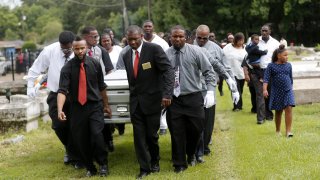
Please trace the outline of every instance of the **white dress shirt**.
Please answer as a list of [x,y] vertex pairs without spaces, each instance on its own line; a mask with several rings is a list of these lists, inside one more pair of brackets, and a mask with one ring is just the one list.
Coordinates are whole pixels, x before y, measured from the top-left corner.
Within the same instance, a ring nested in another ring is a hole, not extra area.
[[260,40],[258,44],[260,50],[268,50],[267,54],[262,56],[261,55],[260,67],[263,69],[265,69],[271,61],[272,57],[272,55],[275,49],[279,48],[280,42],[275,39],[270,36],[269,35],[269,40],[266,42],[262,40],[261,35],[259,38]]
[[168,43],[163,39],[162,38],[155,34],[153,34],[154,38],[152,39],[151,43],[154,43],[160,45],[165,52],[169,47]]
[[[36,78],[47,70],[48,70],[47,88],[51,91],[56,92],[57,92],[59,86],[60,72],[65,63],[65,54],[62,52],[59,41],[45,47],[34,62],[31,68],[29,69],[28,76],[27,81],[28,79],[28,87],[33,87],[35,82]],[[68,58],[68,60],[72,59],[74,57],[74,53],[72,53]]]

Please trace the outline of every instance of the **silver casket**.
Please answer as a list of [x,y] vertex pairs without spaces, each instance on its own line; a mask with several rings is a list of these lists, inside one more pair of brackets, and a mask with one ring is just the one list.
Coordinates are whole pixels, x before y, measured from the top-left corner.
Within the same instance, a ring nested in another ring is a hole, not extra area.
[[105,119],[105,123],[130,123],[129,100],[129,87],[127,79],[126,71],[124,70],[117,70],[109,74],[104,77],[104,80],[108,87],[107,88],[107,94],[112,113],[112,117],[111,119],[105,116],[104,121]]

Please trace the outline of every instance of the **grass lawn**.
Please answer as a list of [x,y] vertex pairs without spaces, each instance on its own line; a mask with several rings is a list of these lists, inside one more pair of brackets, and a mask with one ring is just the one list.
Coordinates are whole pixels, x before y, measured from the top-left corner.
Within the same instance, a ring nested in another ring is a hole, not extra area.
[[[170,135],[160,136],[160,152],[161,156],[160,165],[161,169],[160,173],[150,175],[145,179],[260,179],[319,179],[320,175],[320,158],[319,154],[320,146],[320,124],[319,120],[320,112],[320,104],[304,105],[293,108],[293,128],[294,136],[292,139],[276,136],[274,121],[265,123],[262,125],[256,125],[256,118],[255,114],[250,113],[249,92],[247,88],[244,89],[244,110],[239,112],[231,112],[232,105],[228,90],[224,89],[226,95],[217,97],[217,107],[216,120],[213,137],[212,152],[209,156],[205,156],[206,162],[193,167],[189,167],[186,171],[180,174],[175,174],[170,161],[171,157],[171,152]],[[0,135],[0,141],[21,134],[25,136],[24,141],[16,144],[8,145],[0,145],[0,179],[72,179],[83,178],[85,174],[85,170],[76,170],[71,166],[67,166],[63,164],[64,149],[51,128],[51,123],[41,123],[39,129],[28,133],[22,132]],[[115,151],[109,154],[109,165],[110,175],[106,178],[113,179],[134,179],[138,173],[139,167],[137,163],[133,146],[132,128],[131,124],[127,124],[124,136],[114,135]],[[284,135],[284,121],[283,119],[282,132]],[[97,179],[100,177],[96,177],[92,179]]]

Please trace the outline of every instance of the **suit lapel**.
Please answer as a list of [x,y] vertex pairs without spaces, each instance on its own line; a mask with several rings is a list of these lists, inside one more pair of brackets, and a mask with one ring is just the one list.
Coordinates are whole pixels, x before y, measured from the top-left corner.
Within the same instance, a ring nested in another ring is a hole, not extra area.
[[123,60],[124,58],[125,63],[127,68],[126,68],[128,72],[129,77],[132,79],[134,79],[133,76],[134,78],[133,69],[133,65],[132,61],[134,60],[132,60],[133,54],[131,47],[129,51],[128,50],[124,57]]

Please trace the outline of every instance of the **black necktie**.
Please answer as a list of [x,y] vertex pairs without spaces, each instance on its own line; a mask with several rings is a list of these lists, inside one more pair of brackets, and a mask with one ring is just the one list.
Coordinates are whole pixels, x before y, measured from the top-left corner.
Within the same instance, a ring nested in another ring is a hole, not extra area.
[[65,64],[69,61],[68,60],[69,55],[65,55],[64,58],[65,56],[65,60],[64,64]]
[[178,49],[175,53],[175,68],[174,66],[175,72],[175,76],[174,91],[174,96],[178,97],[180,94],[180,52]]

